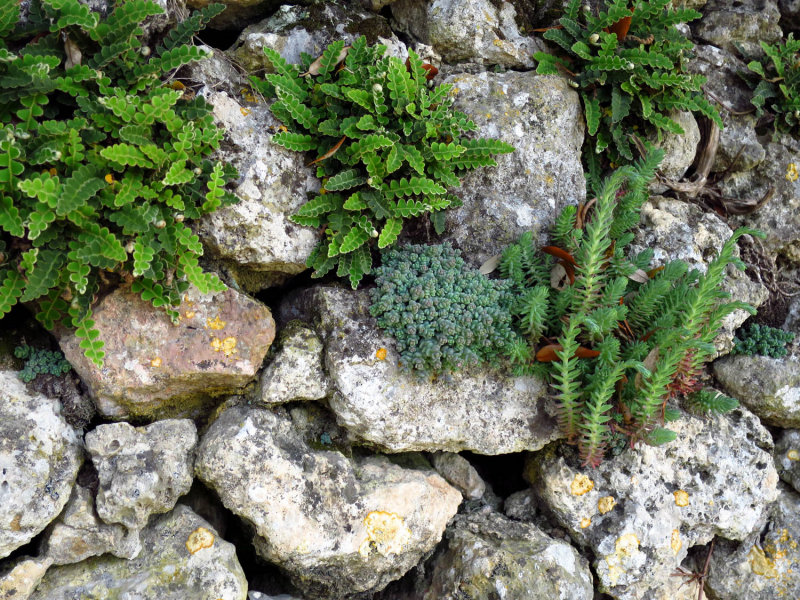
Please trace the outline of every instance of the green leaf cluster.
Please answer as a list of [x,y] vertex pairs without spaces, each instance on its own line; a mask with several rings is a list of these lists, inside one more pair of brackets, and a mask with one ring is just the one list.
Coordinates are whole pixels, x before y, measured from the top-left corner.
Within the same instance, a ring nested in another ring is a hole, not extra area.
[[291,150],[310,152],[323,188],[303,205],[291,220],[302,225],[324,229],[325,237],[306,262],[314,271],[313,277],[320,277],[336,268],[338,276],[349,276],[353,289],[372,268],[371,246],[374,239],[381,250],[395,243],[406,219],[427,214],[439,234],[445,227],[445,209],[461,205],[459,198],[447,190],[459,185],[459,178],[470,169],[496,165],[492,155],[514,151],[512,146],[494,139],[464,139],[463,134],[475,130],[475,124],[464,114],[452,109],[451,85],[430,86],[423,61],[411,50],[406,65],[398,58],[385,56],[385,45],[368,46],[363,35],[346,48],[343,41],[333,42],[316,61],[304,54],[302,65],[288,64],[275,50],[264,48],[275,71],[261,79],[253,76],[253,85],[267,97],[277,97],[270,110],[289,130],[275,135],[272,141]]
[[513,308],[516,329],[528,338],[528,348],[517,348],[511,358],[517,372],[542,372],[544,366],[559,404],[559,425],[570,443],[576,443],[584,463],[593,467],[601,462],[614,433],[624,433],[632,443],[641,440],[661,443],[675,437],[673,432],[659,427],[666,417],[665,403],[671,395],[696,390],[698,370],[715,352],[713,341],[724,317],[737,308],[755,312],[748,304],[727,301],[728,295],[720,289],[728,264],[744,267],[733,255],[738,238],[752,230],[738,229],[724,245],[703,274],[676,260],[648,272],[653,255],[651,248],[629,258],[627,247],[634,238],[630,230],[638,221],[640,207],[647,198],[647,187],[664,153],[655,151],[641,161],[617,170],[602,183],[596,202],[584,220],[578,222],[576,206],[564,208],[552,235],[566,273],[573,272],[562,285],[551,286],[550,264],[538,256],[529,236],[505,250],[500,263],[501,274],[512,282],[516,303]]
[[712,413],[721,414],[732,411],[738,407],[739,403],[737,399],[726,396],[718,391],[712,389],[704,388],[691,393],[686,398],[686,403],[688,408],[696,413]]
[[781,131],[797,134],[800,130],[800,40],[795,40],[792,32],[785,41],[774,45],[761,41],[760,44],[766,55],[764,59],[750,61],[747,66],[751,73],[744,78],[753,86],[753,95],[751,102],[756,108],[756,115],[761,118],[769,108],[774,117],[773,127],[776,133]]
[[[597,155],[605,153],[611,163],[628,164],[634,160],[634,149],[629,138],[630,131],[642,133],[655,132],[660,141],[663,131],[682,135],[683,129],[669,115],[674,111],[690,111],[702,113],[722,127],[722,122],[715,107],[706,100],[701,91],[706,78],[684,72],[685,63],[693,46],[674,26],[699,18],[701,14],[693,9],[679,8],[670,0],[635,0],[631,5],[629,0],[605,0],[604,9],[596,15],[580,8],[583,0],[570,0],[557,28],[550,28],[543,36],[560,47],[561,56],[538,52],[533,57],[538,61],[537,72],[541,74],[568,74],[581,95],[589,137],[584,153],[590,166],[597,161]],[[629,19],[629,30],[624,31]]]
[[100,289],[102,272],[116,272],[147,300],[177,316],[173,309],[190,282],[205,292],[225,289],[217,277],[200,269],[201,243],[185,223],[236,199],[221,186],[234,174],[231,168],[206,158],[217,148],[223,132],[216,127],[208,104],[160,81],[162,76],[207,54],[187,43],[201,26],[225,7],[212,4],[172,30],[156,48],[141,45],[141,20],[164,11],[151,0],[120,1],[104,20],[77,0],[31,0],[23,25],[18,2],[5,2],[0,9],[0,249],[0,316],[18,302],[35,302],[37,319],[49,330],[60,324],[75,329],[87,357],[102,366],[103,344],[91,316],[91,302]]
[[72,369],[72,365],[68,362],[60,351],[53,351],[45,349],[35,348],[24,344],[14,348],[14,355],[18,358],[25,360],[23,368],[18,374],[19,379],[25,382],[32,382],[39,374],[50,374],[56,376],[60,376],[67,373]]
[[382,252],[382,265],[375,270],[377,287],[371,291],[372,305],[370,310],[380,326],[395,338],[403,367],[421,374],[428,374],[460,370],[484,362],[495,362],[517,338],[511,327],[512,320],[509,305],[512,299],[506,282],[489,280],[477,271],[467,267],[459,251],[447,244],[427,246],[410,245]]
[[734,340],[733,354],[758,355],[776,358],[780,358],[787,355],[788,351],[786,346],[794,340],[795,334],[781,329],[755,323],[750,323],[747,328],[741,328]]

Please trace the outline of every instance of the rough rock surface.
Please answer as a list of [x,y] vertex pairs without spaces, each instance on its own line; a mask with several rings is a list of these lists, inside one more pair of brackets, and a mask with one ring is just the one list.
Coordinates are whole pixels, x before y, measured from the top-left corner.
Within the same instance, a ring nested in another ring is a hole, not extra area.
[[13,561],[6,572],[0,575],[0,600],[27,600],[41,580],[45,572],[52,565],[52,560],[25,557]]
[[107,524],[98,517],[95,507],[95,500],[89,489],[76,485],[64,510],[52,526],[42,546],[42,555],[50,559],[53,564],[60,565],[76,563],[93,556],[109,553],[121,558],[130,559],[135,558],[142,549],[137,530],[129,531],[121,524]]
[[[692,112],[682,111],[677,111],[669,116],[684,129],[684,134],[669,134],[664,136],[662,141],[659,145],[656,139],[650,140],[663,150],[665,154],[659,168],[659,173],[674,181],[679,181],[694,161],[701,138],[697,122]],[[663,193],[667,188],[654,181],[651,185],[651,189],[657,193]]]
[[401,29],[423,43],[431,45],[445,62],[453,64],[467,62],[488,65],[497,65],[517,69],[530,69],[534,67],[533,53],[542,49],[542,45],[530,37],[521,35],[515,21],[516,11],[511,3],[503,1],[493,3],[488,0],[434,0],[430,2],[418,0],[397,0],[391,4],[392,15]]
[[782,480],[791,485],[796,491],[800,492],[800,430],[782,430],[776,438],[774,455],[776,468]]
[[468,460],[458,454],[447,452],[436,452],[431,455],[431,463],[438,473],[449,483],[458,489],[466,499],[477,499],[483,496],[486,489],[486,484]]
[[263,404],[276,404],[299,400],[319,400],[326,397],[330,388],[330,382],[323,368],[323,344],[312,328],[302,324],[293,324],[281,332],[280,347],[273,359],[264,370],[260,382],[260,399]]
[[165,513],[173,508],[178,498],[189,491],[193,477],[193,451],[197,441],[196,427],[190,419],[176,420],[161,420],[145,427],[136,428],[126,423],[117,423],[101,425],[85,435],[86,448],[98,473],[99,485],[96,502],[98,515],[107,523],[120,523],[132,530],[143,529],[151,515]]
[[319,183],[311,169],[304,166],[304,155],[273,144],[270,140],[280,124],[264,103],[243,105],[224,92],[207,92],[207,99],[212,105],[216,121],[225,129],[227,142],[217,155],[237,168],[240,177],[233,189],[240,201],[205,216],[197,225],[197,231],[212,256],[224,263],[242,288],[256,290],[281,281],[288,276],[306,270],[305,261],[318,242],[319,234],[312,229],[294,224],[288,219],[305,203],[307,192],[319,190]]
[[84,356],[77,337],[71,332],[62,334],[59,341],[66,357],[82,378],[102,415],[114,419],[138,418],[151,419],[172,416],[195,416],[209,400],[209,396],[236,392],[254,378],[275,335],[274,321],[267,306],[231,289],[221,293],[203,295],[193,286],[184,296],[179,307],[180,322],[175,326],[163,309],[156,308],[130,291],[119,289],[102,299],[94,311],[95,324],[105,345],[105,363],[101,369]]
[[434,560],[432,583],[423,596],[424,600],[482,600],[490,598],[500,598],[534,600],[590,600],[594,597],[591,574],[588,562],[567,542],[551,538],[533,525],[513,521],[497,513],[475,513],[456,517],[446,533],[447,549]]
[[712,168],[713,172],[721,172],[730,169],[734,172],[749,171],[761,163],[766,155],[763,145],[759,141],[755,129],[756,118],[750,114],[737,116],[726,116],[725,121],[725,127],[720,133],[718,151]]
[[[687,263],[691,269],[695,268],[704,273],[709,262],[715,258],[721,247],[734,232],[714,213],[704,211],[697,205],[662,197],[654,197],[642,207],[641,225],[631,246],[632,252],[638,252],[646,248],[652,248],[654,252],[653,266],[659,266],[670,260],[681,260]],[[768,291],[764,285],[753,281],[740,270],[730,267],[722,288],[731,294],[731,299],[747,302],[756,307],[763,303],[768,297]],[[733,346],[734,331],[750,316],[746,311],[738,310],[725,317],[715,343],[719,352],[728,352]]]
[[342,39],[348,44],[361,35],[365,35],[369,44],[382,43],[389,46],[389,54],[407,57],[406,49],[393,34],[387,21],[383,17],[360,10],[351,4],[346,7],[331,3],[321,3],[313,6],[281,6],[272,16],[244,29],[230,52],[238,64],[250,72],[262,69],[272,73],[272,66],[262,50],[267,47],[278,51],[285,60],[292,64],[300,64],[303,52],[315,57],[320,55],[330,43]]
[[669,576],[686,556],[689,547],[707,543],[716,535],[739,541],[764,527],[770,505],[777,497],[778,476],[771,457],[772,441],[769,432],[747,410],[739,409],[727,415],[701,419],[686,415],[669,425],[677,434],[677,440],[659,447],[641,445],[603,463],[595,470],[574,468],[553,450],[531,456],[525,475],[561,527],[565,528],[576,542],[591,549],[595,555],[595,571],[599,578],[599,589],[621,600],[672,598],[675,578]]
[[[735,54],[712,45],[705,45],[697,43],[693,51],[693,56],[688,62],[687,71],[705,76],[707,80],[703,87],[718,98],[724,99],[725,105],[736,112],[748,112],[752,110],[750,102],[752,92],[741,77],[739,72],[747,72],[746,62],[742,60]],[[719,110],[727,129],[728,119],[732,116],[725,110]],[[735,147],[734,154],[739,150]]]
[[709,0],[703,10],[703,19],[694,22],[692,27],[696,36],[705,41],[731,52],[737,51],[737,44],[749,55],[764,56],[758,41],[774,43],[782,39],[782,32],[778,22],[780,15],[776,0],[749,0],[745,2],[731,2],[727,0]]
[[314,450],[294,424],[291,415],[281,408],[267,409],[230,406],[218,417],[201,440],[196,463],[196,476],[216,490],[225,506],[253,526],[256,551],[263,557],[283,568],[308,598],[336,599],[354,593],[380,589],[407,571],[440,541],[448,520],[454,515],[462,496],[434,472],[401,468],[383,457],[350,458],[334,450]]
[[581,158],[584,130],[584,119],[578,94],[561,77],[537,75],[533,72],[485,73],[475,75],[457,74],[444,80],[454,85],[455,108],[468,114],[478,127],[475,136],[496,138],[513,145],[516,149],[513,153],[497,156],[497,168],[484,168],[468,173],[454,191],[463,201],[463,207],[448,211],[445,238],[463,250],[466,262],[478,266],[530,230],[542,242],[564,206],[585,200],[586,191]]
[[247,600],[247,581],[237,559],[233,545],[219,538],[209,524],[183,505],[177,505],[173,511],[155,520],[141,532],[142,552],[133,561],[106,555],[89,559],[80,563],[49,568],[30,600],[71,600],[75,598],[105,599],[180,600]]
[[737,198],[761,199],[768,194],[770,199],[756,211],[749,215],[737,217],[733,222],[760,230],[767,234],[763,243],[768,252],[785,254],[790,260],[800,261],[800,175],[800,142],[784,136],[779,143],[770,142],[765,145],[765,158],[757,167],[744,173],[736,173],[721,186],[722,191],[726,196]]
[[328,401],[339,423],[353,434],[391,452],[444,450],[450,452],[469,450],[484,454],[499,454],[539,449],[559,436],[555,420],[544,411],[546,387],[540,379],[529,377],[514,377],[486,369],[468,373],[457,373],[431,381],[401,370],[392,338],[379,329],[369,313],[369,293],[333,288],[316,288],[306,298],[325,345],[325,365],[336,389]]
[[738,399],[767,424],[787,428],[800,428],[800,357],[793,355],[778,359],[767,357],[738,355],[725,357],[713,362],[713,370],[721,386],[726,393]]
[[82,461],[81,444],[74,431],[61,416],[59,402],[41,395],[31,395],[13,371],[0,371],[0,496],[0,558],[8,556],[11,552],[29,541],[46,527],[62,510],[68,499]]
[[778,499],[771,511],[769,523],[763,532],[754,534],[740,544],[723,540],[716,544],[712,556],[710,574],[707,585],[710,592],[709,598],[731,600],[772,600],[796,598],[800,589],[800,495],[782,484]]
[[[222,13],[213,19],[210,25],[213,29],[232,30],[241,29],[245,23],[261,14],[272,12],[279,3],[277,0],[225,0],[226,9]],[[186,6],[198,9],[210,4],[209,0],[186,0]]]

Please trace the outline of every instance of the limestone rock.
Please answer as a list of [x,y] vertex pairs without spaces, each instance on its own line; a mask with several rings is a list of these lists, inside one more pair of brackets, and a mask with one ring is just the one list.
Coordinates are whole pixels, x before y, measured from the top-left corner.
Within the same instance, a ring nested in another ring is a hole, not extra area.
[[315,450],[293,425],[293,416],[281,408],[272,410],[231,405],[218,417],[201,440],[196,463],[196,475],[215,490],[226,507],[253,526],[256,551],[264,558],[280,566],[307,598],[337,599],[357,592],[377,591],[406,572],[439,542],[449,518],[454,515],[462,496],[434,472],[401,468],[384,457],[348,458],[334,450]]
[[[659,266],[672,260],[681,260],[687,263],[690,269],[697,269],[704,274],[709,264],[733,232],[716,214],[704,211],[696,205],[662,197],[654,197],[642,206],[641,224],[630,250],[635,253],[647,248],[654,249],[653,266]],[[721,287],[730,294],[732,300],[748,302],[756,308],[767,299],[768,291],[762,283],[753,281],[737,268],[729,267],[727,275]],[[724,353],[732,350],[734,333],[750,315],[746,311],[738,310],[725,317],[715,343],[719,352]]]
[[76,484],[65,509],[51,528],[42,548],[42,555],[48,557],[53,564],[60,565],[76,563],[93,556],[109,553],[121,558],[132,559],[136,557],[141,549],[138,530],[130,531],[121,525],[104,523],[98,516],[95,507],[95,501],[90,490]]
[[0,600],[27,600],[33,592],[52,563],[51,559],[43,559],[24,557],[14,561],[5,573],[0,574]]
[[[246,23],[259,15],[272,12],[279,4],[278,0],[225,0],[226,9],[212,20],[209,26],[211,29],[224,30],[241,30]],[[191,8],[198,9],[210,4],[210,0],[187,0],[185,5]]]
[[92,558],[79,563],[49,568],[30,600],[71,600],[75,598],[134,598],[141,600],[247,600],[247,583],[233,545],[221,539],[209,524],[183,505],[177,505],[173,511],[154,520],[141,533],[142,550],[136,559],[127,560],[108,555]]
[[456,517],[447,532],[447,549],[435,560],[432,583],[423,596],[423,600],[481,600],[489,598],[501,598],[535,600],[590,600],[594,597],[591,572],[588,563],[569,543],[551,538],[532,524],[515,522],[497,513],[475,513]]
[[119,289],[102,299],[94,311],[95,324],[105,345],[106,357],[102,369],[84,357],[79,340],[72,332],[62,334],[59,341],[66,357],[82,378],[102,415],[114,419],[138,418],[151,419],[175,416],[195,416],[209,401],[210,396],[236,392],[254,378],[275,335],[274,321],[267,306],[231,289],[215,294],[202,295],[193,286],[185,295],[179,308],[180,322],[175,326],[163,309],[156,308],[130,291]]
[[463,207],[447,211],[447,228],[444,238],[463,250],[465,260],[477,267],[529,230],[543,243],[562,207],[585,200],[585,182],[581,158],[584,130],[584,120],[578,95],[562,77],[537,75],[533,72],[485,73],[475,75],[459,74],[447,78],[446,82],[454,85],[455,99],[454,108],[466,113],[478,126],[475,136],[496,138],[513,145],[516,149],[513,153],[497,156],[497,168],[484,168],[468,173],[454,191],[463,201]]
[[[665,154],[659,168],[659,173],[674,181],[679,181],[693,163],[700,141],[700,131],[696,120],[690,111],[677,111],[668,116],[680,125],[684,132],[683,134],[665,134],[660,144],[656,139],[650,140],[663,150]],[[649,188],[656,193],[663,193],[668,188],[654,180]]]
[[517,69],[532,69],[535,65],[532,54],[544,47],[530,37],[521,35],[515,21],[516,10],[512,3],[502,1],[494,3],[487,0],[434,0],[430,2],[419,0],[397,0],[391,4],[392,15],[402,30],[423,43],[431,45],[445,62],[453,64],[467,62],[489,65],[497,65]]
[[724,357],[713,363],[714,372],[721,386],[726,393],[738,399],[761,419],[766,424],[787,428],[800,428],[800,358],[795,354],[779,359],[761,356],[751,356],[741,355]]
[[712,171],[721,172],[729,168],[733,172],[749,171],[760,164],[764,159],[766,155],[763,145],[759,141],[755,130],[756,118],[752,115],[726,116],[725,128],[721,131],[718,149]]
[[778,22],[780,15],[776,0],[751,0],[747,2],[732,3],[727,0],[709,0],[703,11],[703,18],[692,23],[695,36],[711,44],[732,52],[737,50],[737,45],[750,55],[764,56],[759,42],[775,43],[782,38],[782,32]]
[[710,576],[707,583],[711,598],[724,598],[728,600],[771,600],[796,597],[800,586],[800,495],[782,484],[778,499],[771,512],[769,523],[761,534],[754,534],[740,544],[723,540],[716,544],[711,561]]
[[536,494],[532,489],[528,488],[529,489],[517,491],[506,498],[503,504],[503,511],[505,515],[515,520],[519,521],[535,523],[538,513],[538,504]]
[[[699,74],[707,78],[704,88],[716,97],[722,99],[726,106],[737,112],[746,112],[752,110],[750,102],[753,93],[739,74],[747,71],[746,63],[733,52],[711,45],[697,43],[693,51],[693,57],[687,61],[687,71],[695,74]],[[724,121],[726,129],[731,119],[731,115],[724,109],[720,109],[720,114]]]
[[197,231],[212,256],[226,265],[242,288],[254,291],[283,281],[286,277],[306,270],[305,261],[319,241],[319,234],[312,229],[294,224],[289,219],[306,201],[307,192],[319,190],[319,183],[312,169],[304,167],[304,154],[290,151],[271,142],[272,136],[281,124],[263,103],[244,107],[226,93],[208,91],[205,98],[212,104],[216,122],[225,129],[228,142],[217,154],[219,158],[235,166],[240,174],[234,190],[239,199],[238,203],[224,207],[202,218],[197,225]]
[[800,430],[782,430],[775,440],[775,450],[774,455],[776,468],[782,480],[791,485],[796,491],[800,492]]
[[332,288],[314,288],[305,299],[312,311],[325,346],[325,365],[336,389],[328,401],[339,423],[353,434],[390,452],[425,451],[441,450],[451,452],[470,450],[484,454],[499,454],[538,449],[560,436],[554,419],[543,410],[547,387],[541,380],[531,377],[515,377],[487,369],[455,373],[432,381],[401,370],[392,338],[379,329],[369,313],[369,293]]
[[97,513],[105,523],[119,523],[134,531],[143,528],[151,515],[165,513],[173,508],[178,498],[189,491],[193,477],[193,451],[197,441],[196,427],[190,419],[159,421],[145,427],[135,428],[127,423],[102,424],[85,435],[86,448],[97,471],[100,485],[97,495]]
[[299,400],[319,400],[326,397],[330,388],[330,382],[323,368],[323,344],[314,331],[308,326],[298,324],[281,333],[281,345],[274,358],[266,367],[261,378],[260,389],[261,402],[267,405]]
[[41,395],[31,395],[13,371],[0,371],[0,493],[0,558],[8,556],[12,551],[28,542],[45,528],[62,510],[68,499],[82,461],[81,442],[61,415],[59,402]]
[[605,462],[593,470],[576,468],[552,451],[532,455],[525,475],[561,527],[565,528],[577,543],[593,550],[600,590],[620,600],[674,598],[675,580],[671,575],[692,546],[707,543],[716,535],[740,541],[765,526],[770,504],[777,498],[778,477],[771,458],[772,442],[769,432],[761,426],[756,417],[743,408],[726,415],[700,418],[685,416],[669,425],[677,434],[677,440],[658,447],[641,445]]
[[458,454],[447,452],[436,452],[431,454],[431,463],[438,473],[449,483],[458,489],[466,499],[474,500],[482,497],[486,489],[486,484],[468,460]]

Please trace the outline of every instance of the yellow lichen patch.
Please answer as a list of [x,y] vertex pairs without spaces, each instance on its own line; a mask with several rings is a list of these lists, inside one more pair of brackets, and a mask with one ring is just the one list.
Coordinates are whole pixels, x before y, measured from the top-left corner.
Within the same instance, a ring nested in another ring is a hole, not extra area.
[[248,116],[251,112],[249,109],[242,107],[241,106],[240,111],[243,116]]
[[759,546],[754,545],[751,549],[748,555],[752,572],[763,577],[771,579],[778,577],[778,572],[774,562],[771,558],[767,557],[764,551]]
[[616,584],[620,577],[625,571],[623,561],[631,556],[638,551],[639,541],[636,535],[632,533],[621,535],[616,541],[615,546],[615,552],[605,557],[608,568],[608,575],[612,586]]
[[206,320],[206,324],[207,328],[214,330],[221,330],[225,327],[226,323],[220,319],[218,314],[214,319],[208,318]]
[[685,507],[689,505],[689,495],[686,491],[682,490],[678,490],[673,493],[675,500],[675,504],[680,507]]
[[583,530],[584,529],[588,528],[591,524],[591,519],[587,517],[580,520],[580,526]]
[[678,529],[674,529],[671,534],[670,547],[676,556],[682,547],[682,542],[680,538],[680,534]]
[[367,537],[358,548],[362,557],[367,557],[373,548],[381,555],[398,554],[410,540],[412,536],[411,532],[401,517],[396,514],[382,511],[371,511],[364,520]]
[[185,544],[186,547],[190,554],[193,554],[202,549],[212,547],[215,540],[214,534],[208,529],[203,527],[199,527],[190,534]]
[[381,361],[385,360],[387,355],[387,351],[386,348],[381,347],[376,351],[375,355],[377,359]]
[[789,181],[793,182],[797,180],[800,176],[797,167],[795,163],[789,163],[787,167],[787,171],[785,177]]
[[217,337],[212,338],[211,345],[212,349],[216,352],[223,352],[227,358],[229,357],[237,352],[236,347],[237,342],[235,338],[231,336],[221,340]]
[[194,317],[196,313],[194,312],[196,311],[189,310],[184,313],[184,317],[188,319],[190,319]]
[[796,461],[800,460],[800,453],[798,450],[792,449],[786,453],[786,457],[790,460],[792,461]]
[[150,366],[156,368],[161,367],[162,365],[162,359],[159,357],[154,357],[150,362]]
[[611,496],[603,496],[598,501],[598,510],[601,515],[603,515],[611,511],[614,507],[616,503],[615,499]]
[[585,475],[577,473],[570,486],[570,490],[573,495],[580,496],[585,494],[594,488],[594,482],[590,478]]
[[115,181],[113,174],[109,173],[105,175],[104,180],[109,184],[113,184]]

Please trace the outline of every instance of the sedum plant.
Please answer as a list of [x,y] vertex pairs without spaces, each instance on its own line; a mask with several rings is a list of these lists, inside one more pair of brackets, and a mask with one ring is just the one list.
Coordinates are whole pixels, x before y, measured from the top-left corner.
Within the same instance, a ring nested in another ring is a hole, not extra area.
[[759,118],[765,114],[767,108],[774,114],[774,130],[795,133],[800,132],[800,40],[794,40],[794,34],[790,33],[785,41],[772,46],[761,40],[760,44],[766,55],[766,59],[750,61],[747,66],[752,73],[744,78],[754,87],[751,102],[756,108],[756,114]]
[[19,2],[0,2],[0,227],[4,232],[0,244],[0,315],[5,314],[18,302],[34,302],[37,319],[49,330],[61,324],[75,329],[87,358],[102,366],[104,351],[92,318],[92,303],[107,272],[119,273],[146,300],[176,316],[175,306],[190,282],[204,292],[225,289],[217,276],[203,272],[198,263],[203,246],[184,220],[196,218],[234,200],[223,188],[233,170],[208,159],[223,135],[213,124],[210,107],[202,100],[161,81],[162,76],[187,63],[203,58],[207,53],[189,44],[196,30],[225,7],[212,4],[171,30],[156,47],[142,46],[141,20],[164,11],[151,0],[120,1],[104,21],[78,0],[31,0],[22,21]]
[[470,169],[496,165],[492,155],[514,151],[511,145],[492,139],[469,139],[463,136],[476,128],[465,114],[452,109],[451,85],[431,86],[428,81],[430,70],[412,50],[406,63],[397,58],[385,55],[385,45],[368,46],[363,35],[346,48],[343,41],[332,42],[317,61],[305,54],[302,66],[289,64],[275,51],[268,48],[264,50],[275,71],[261,79],[252,77],[253,85],[267,97],[277,96],[270,110],[289,130],[273,135],[273,142],[291,150],[308,152],[322,182],[321,191],[310,198],[291,219],[299,224],[324,229],[325,236],[306,263],[319,278],[336,267],[338,276],[348,276],[354,289],[372,266],[371,246],[374,240],[381,249],[395,243],[406,219],[428,214],[438,234],[445,229],[445,209],[461,205],[459,198],[447,190],[459,186],[459,177]]
[[22,344],[14,349],[14,353],[15,357],[26,360],[22,370],[18,372],[19,379],[25,382],[32,382],[39,374],[48,374],[56,376],[60,376],[67,373],[72,369],[72,365],[68,362],[60,351],[55,351],[44,349],[31,347],[26,344]]
[[505,250],[500,263],[501,273],[512,282],[517,301],[513,308],[517,329],[527,337],[527,346],[516,346],[511,358],[518,372],[544,372],[550,381],[559,405],[559,424],[568,441],[577,445],[584,464],[596,467],[601,461],[613,437],[622,433],[632,444],[642,439],[657,444],[674,439],[675,433],[659,425],[672,416],[665,404],[672,394],[694,392],[699,386],[697,376],[703,364],[715,354],[714,339],[725,316],[737,308],[755,312],[751,305],[729,300],[720,288],[728,265],[745,266],[734,255],[736,240],[752,230],[738,229],[702,274],[677,259],[651,271],[652,248],[628,258],[627,247],[634,237],[630,230],[638,223],[640,207],[647,198],[647,187],[664,153],[655,150],[640,162],[617,170],[602,183],[594,206],[566,207],[558,219],[553,232],[554,246],[544,247],[545,254],[556,258],[564,274],[564,284],[552,287],[549,264],[537,255],[529,237]]
[[739,407],[739,403],[737,399],[726,396],[719,391],[708,388],[703,388],[689,394],[686,398],[687,407],[694,412],[700,414],[722,414],[733,410]]
[[372,290],[371,314],[377,318],[378,325],[395,338],[403,367],[421,374],[428,374],[459,370],[485,362],[496,362],[516,336],[511,326],[512,318],[508,306],[511,301],[508,286],[503,282],[490,280],[466,265],[459,251],[446,244],[440,245],[410,245],[382,252],[382,265],[375,270],[377,287]]
[[788,351],[786,346],[794,340],[795,334],[781,329],[755,323],[751,323],[747,328],[742,328],[734,340],[734,347],[732,353],[736,354],[768,356],[774,358],[780,358],[787,355]]
[[586,148],[585,155],[592,172],[598,172],[596,155],[605,153],[612,163],[627,164],[634,160],[634,149],[629,139],[630,132],[638,129],[640,133],[655,132],[660,138],[663,131],[681,135],[684,131],[669,115],[674,111],[690,111],[699,112],[714,120],[721,129],[722,122],[717,111],[703,96],[700,88],[705,82],[705,77],[684,73],[684,65],[693,46],[674,26],[699,18],[701,14],[693,9],[677,8],[671,0],[606,0],[604,10],[595,15],[581,8],[581,0],[570,0],[558,26],[545,31],[544,38],[560,46],[562,53],[558,56],[538,51],[533,57],[538,61],[537,72],[541,74],[567,74],[582,97],[588,133],[592,140]]

